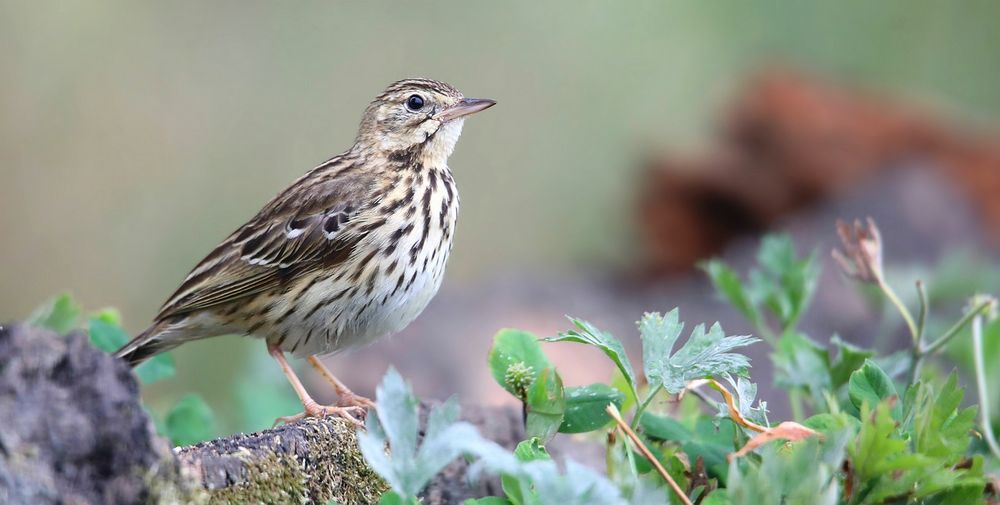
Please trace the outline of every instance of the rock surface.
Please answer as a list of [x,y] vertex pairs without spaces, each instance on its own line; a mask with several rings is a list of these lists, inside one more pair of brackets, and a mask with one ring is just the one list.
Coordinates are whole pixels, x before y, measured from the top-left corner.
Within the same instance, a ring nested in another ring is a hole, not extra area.
[[124,364],[93,348],[84,333],[74,332],[64,337],[23,325],[0,325],[0,482],[0,503],[22,504],[131,504],[143,501],[149,496],[146,482],[169,454],[169,448],[157,436],[139,401],[137,384],[131,372]]

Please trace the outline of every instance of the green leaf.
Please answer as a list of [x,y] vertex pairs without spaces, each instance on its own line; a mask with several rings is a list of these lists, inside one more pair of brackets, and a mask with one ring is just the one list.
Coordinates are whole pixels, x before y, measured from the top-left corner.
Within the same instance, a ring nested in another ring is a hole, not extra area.
[[681,443],[689,441],[694,439],[694,433],[681,423],[671,417],[661,416],[645,412],[640,420],[640,427],[645,434],[652,438],[663,441],[672,441]]
[[[529,332],[511,329],[501,329],[494,338],[494,343],[489,354],[489,363],[492,375],[497,383],[517,398],[523,400],[531,383],[535,381],[542,370],[554,367],[543,352],[536,336]],[[527,384],[509,384],[509,372],[518,370],[524,371],[530,379]],[[518,391],[518,387],[523,387],[524,391]]]
[[875,355],[874,351],[863,349],[841,339],[838,335],[834,335],[830,341],[831,345],[837,350],[837,356],[833,360],[829,367],[829,373],[831,382],[830,387],[835,390],[848,383],[851,374],[862,366],[866,360],[871,358]]
[[702,269],[706,272],[717,291],[750,322],[757,325],[761,319],[757,306],[747,293],[738,274],[721,260],[713,259],[701,265]]
[[782,335],[778,343],[777,350],[771,357],[775,367],[775,384],[787,390],[798,388],[804,388],[811,396],[815,405],[822,405],[824,398],[824,392],[830,388],[831,380],[829,369],[828,353],[824,348],[804,335],[794,331],[789,331]]
[[731,505],[732,503],[725,489],[717,489],[707,496],[705,498],[701,503],[701,505]]
[[380,498],[379,505],[408,505],[416,503],[416,501],[412,499],[408,499],[404,498],[395,492],[391,490],[384,492]]
[[876,405],[883,401],[892,398],[893,406],[891,410],[894,419],[901,419],[902,408],[897,391],[892,381],[886,373],[874,362],[870,360],[866,360],[862,368],[852,373],[849,380],[848,387],[849,398],[854,406],[860,410],[862,405],[866,403],[870,406]]
[[519,461],[524,462],[547,460],[552,459],[540,439],[536,437],[532,437],[519,443],[514,450],[514,455]]
[[180,399],[171,409],[166,418],[166,431],[173,444],[177,446],[189,445],[213,438],[216,432],[214,413],[201,397],[195,394],[187,394]]
[[176,373],[176,368],[174,360],[171,354],[167,353],[160,353],[147,360],[135,368],[136,373],[142,383],[149,384],[168,378],[173,377]]
[[611,422],[611,417],[606,411],[608,404],[614,404],[619,410],[626,397],[621,392],[605,384],[597,383],[586,386],[565,388],[566,409],[559,432],[566,433],[580,433],[592,431],[601,428]]
[[59,334],[64,335],[74,329],[81,314],[81,308],[68,293],[63,293],[50,300],[38,308],[29,316],[28,321],[31,325],[49,329]]
[[501,497],[490,496],[476,499],[468,499],[462,504],[467,505],[509,505],[513,502]]
[[882,402],[871,404],[866,401],[860,405],[861,417],[861,428],[853,444],[849,445],[848,452],[856,474],[863,481],[877,478],[894,469],[894,465],[890,462],[905,452],[906,442],[893,436],[896,424],[892,417],[890,408],[887,402]]
[[714,324],[706,334],[703,323],[696,326],[685,344],[675,354],[671,352],[684,326],[679,320],[679,310],[675,308],[665,316],[655,313],[646,313],[638,325],[643,343],[643,358],[647,378],[651,386],[661,385],[670,393],[677,394],[692,380],[729,374],[744,374],[751,364],[745,355],[727,352],[736,348],[746,346],[759,340],[749,336],[726,337],[719,323]]
[[116,350],[129,341],[130,337],[121,327],[102,318],[91,318],[88,322],[88,332],[91,344],[102,351],[110,353]]
[[957,374],[952,372],[939,392],[927,395],[928,403],[918,408],[914,415],[915,451],[934,457],[941,458],[949,463],[955,463],[963,456],[971,441],[969,434],[975,427],[976,406],[959,410],[965,392],[957,384]]
[[[515,449],[514,454],[518,461],[523,463],[534,461],[547,461],[551,459],[540,439],[534,437],[527,440],[520,442]],[[530,483],[521,481],[518,477],[511,475],[501,475],[501,482],[504,493],[513,505],[522,505],[527,503],[531,503],[530,496],[525,497],[523,490],[531,489]]]
[[545,368],[528,391],[527,403],[527,415],[525,431],[527,437],[537,437],[544,443],[548,442],[558,431],[562,423],[566,408],[566,399],[563,385],[560,375],[552,368]]
[[560,342],[567,341],[587,344],[598,348],[613,361],[624,376],[630,388],[635,392],[635,373],[631,363],[620,341],[610,334],[598,329],[588,322],[573,318],[569,318],[578,329],[564,332],[558,336],[543,339],[547,342]]
[[804,258],[799,258],[796,254],[793,241],[787,234],[765,236],[762,242],[756,258],[761,269],[750,272],[749,287],[750,297],[763,302],[781,323],[783,329],[792,328],[808,305],[815,290],[819,270],[815,252]]
[[[106,312],[91,317],[88,321],[88,331],[91,343],[97,348],[109,353],[113,352],[129,341],[130,337],[117,323],[109,322],[115,320],[112,314]],[[138,366],[135,370],[140,381],[145,384],[150,384],[174,376],[177,371],[172,356],[168,353],[162,353],[152,357]]]

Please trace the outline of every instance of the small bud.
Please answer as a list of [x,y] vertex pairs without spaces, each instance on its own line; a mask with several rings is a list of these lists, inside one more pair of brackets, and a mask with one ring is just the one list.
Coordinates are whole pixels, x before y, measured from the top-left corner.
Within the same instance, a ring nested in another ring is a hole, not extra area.
[[995,296],[987,294],[980,294],[982,293],[973,295],[968,301],[965,310],[970,311],[985,304],[981,311],[980,315],[983,316],[986,321],[994,321],[1000,314],[1000,304]]
[[832,250],[832,255],[846,275],[862,282],[878,283],[883,281],[882,246],[879,230],[872,219],[868,218],[864,226],[859,219],[854,221],[853,226],[838,220],[837,225],[837,231],[843,244],[843,251],[836,249]]
[[533,371],[532,367],[528,366],[523,362],[517,362],[508,366],[504,378],[505,383],[518,393],[519,397],[523,400],[527,395],[527,391],[533,381]]

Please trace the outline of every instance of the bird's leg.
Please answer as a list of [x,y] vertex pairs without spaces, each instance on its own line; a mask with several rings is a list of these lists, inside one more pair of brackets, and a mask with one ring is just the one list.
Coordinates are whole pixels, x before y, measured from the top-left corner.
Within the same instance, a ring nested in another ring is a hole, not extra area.
[[332,384],[336,392],[339,397],[338,406],[345,407],[358,407],[367,409],[376,407],[374,402],[370,399],[361,396],[354,393],[332,374],[328,368],[321,362],[317,356],[312,355],[307,360],[326,380]]
[[278,363],[304,407],[304,412],[291,416],[284,416],[277,418],[274,424],[289,423],[308,417],[324,417],[328,415],[335,415],[345,419],[360,427],[364,426],[358,419],[351,415],[351,411],[359,411],[363,415],[364,409],[359,406],[322,406],[312,399],[286,360],[280,348],[268,344],[268,352]]

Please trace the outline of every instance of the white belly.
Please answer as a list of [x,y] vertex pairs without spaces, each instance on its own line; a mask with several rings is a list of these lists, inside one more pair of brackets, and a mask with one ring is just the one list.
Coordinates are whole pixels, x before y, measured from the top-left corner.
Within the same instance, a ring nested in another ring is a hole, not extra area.
[[[345,271],[353,272],[357,270],[355,266],[374,250],[384,251],[388,235],[409,223],[416,222],[411,232],[399,239],[391,255],[380,254],[366,264],[362,273],[356,281],[349,275],[335,275],[315,283],[300,296],[299,304],[306,309],[298,310],[271,329],[268,341],[275,341],[282,335],[280,347],[296,356],[334,353],[370,343],[379,338],[401,331],[420,314],[437,292],[441,284],[451,247],[458,209],[457,200],[444,217],[435,211],[430,220],[408,218],[401,213],[390,218],[384,229],[363,241],[344,265]],[[442,208],[440,199],[436,197],[429,208]],[[276,314],[284,313],[288,306],[277,306],[273,309]],[[425,238],[424,223],[430,223]]]

